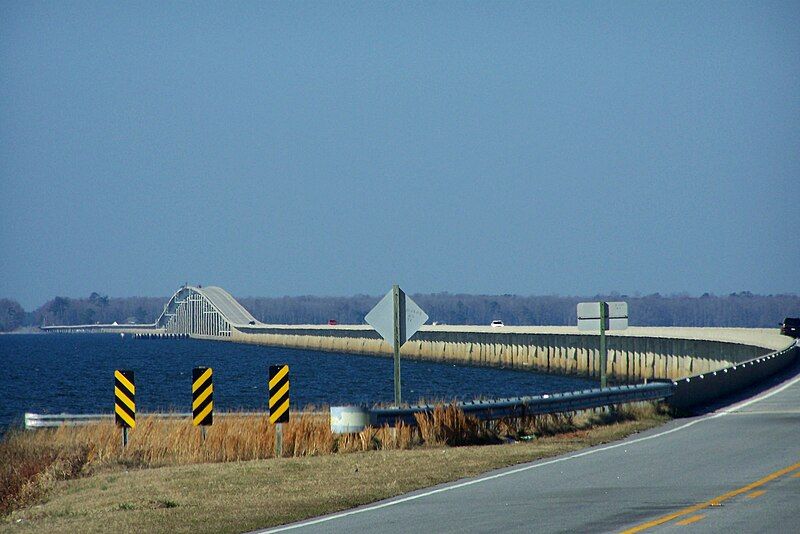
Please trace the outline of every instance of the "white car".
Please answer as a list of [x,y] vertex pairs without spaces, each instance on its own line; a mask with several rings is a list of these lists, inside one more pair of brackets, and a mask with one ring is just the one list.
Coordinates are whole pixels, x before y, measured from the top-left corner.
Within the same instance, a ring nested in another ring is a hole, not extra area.
[[490,326],[495,328],[499,328],[504,326],[504,323],[500,320],[493,320],[490,324]]

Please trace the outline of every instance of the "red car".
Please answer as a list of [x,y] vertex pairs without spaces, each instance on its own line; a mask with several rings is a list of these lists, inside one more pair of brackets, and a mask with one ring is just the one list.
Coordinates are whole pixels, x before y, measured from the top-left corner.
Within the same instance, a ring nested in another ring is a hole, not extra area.
[[329,319],[328,321],[328,325],[338,325],[338,321],[335,319]]

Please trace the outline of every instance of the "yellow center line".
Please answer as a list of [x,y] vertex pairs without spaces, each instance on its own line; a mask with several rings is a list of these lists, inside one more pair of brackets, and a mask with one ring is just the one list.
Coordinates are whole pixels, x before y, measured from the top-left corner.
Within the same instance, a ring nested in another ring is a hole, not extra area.
[[684,526],[694,523],[701,520],[707,516],[704,514],[698,514],[685,519],[676,523],[677,525]]
[[794,471],[800,468],[800,462],[772,473],[757,481],[714,498],[708,501],[679,510],[656,519],[633,527],[624,531],[623,534],[633,534],[663,524],[679,517],[682,517],[697,512],[708,507],[718,505],[724,501],[755,489],[769,482]]
[[792,478],[800,478],[800,472],[797,473],[793,475],[792,474]]
[[753,499],[758,497],[762,495],[767,492],[764,490],[757,490],[752,492],[745,496],[748,499]]

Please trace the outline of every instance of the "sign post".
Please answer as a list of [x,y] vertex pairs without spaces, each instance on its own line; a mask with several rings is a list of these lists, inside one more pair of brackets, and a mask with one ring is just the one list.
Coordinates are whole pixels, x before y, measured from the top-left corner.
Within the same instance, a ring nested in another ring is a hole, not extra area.
[[607,378],[606,374],[607,362],[606,331],[606,324],[608,315],[607,310],[607,306],[605,302],[600,302],[600,337],[599,341],[600,349],[600,366],[601,370],[600,377],[600,387],[602,389],[607,387]]
[[628,325],[628,307],[626,302],[584,302],[577,305],[578,328],[582,331],[599,331],[600,373],[600,388],[607,388],[607,357],[606,330],[626,329]]
[[395,404],[399,405],[401,401],[401,382],[400,359],[400,351],[402,335],[401,328],[401,324],[404,313],[401,312],[401,298],[399,285],[394,284],[392,289],[393,303],[393,348],[394,390]]
[[404,343],[410,339],[428,319],[427,315],[396,283],[392,288],[365,317],[365,321],[373,327],[393,348],[394,366],[394,391],[395,405],[399,406],[402,402],[400,360],[400,349]]

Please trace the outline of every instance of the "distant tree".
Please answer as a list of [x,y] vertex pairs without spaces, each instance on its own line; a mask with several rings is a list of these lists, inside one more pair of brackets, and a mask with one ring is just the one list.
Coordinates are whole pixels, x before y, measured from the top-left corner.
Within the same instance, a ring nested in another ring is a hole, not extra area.
[[134,313],[134,317],[137,323],[142,324],[148,322],[148,314],[144,307],[140,305],[136,309]]
[[25,312],[19,303],[13,300],[4,298],[0,300],[0,331],[5,332],[13,331],[24,324],[25,316]]
[[82,309],[79,313],[80,321],[83,324],[91,324],[95,322],[95,318],[96,314],[95,309],[90,307]]
[[48,310],[50,314],[55,318],[53,319],[61,320],[63,325],[63,323],[66,313],[70,306],[70,298],[57,296],[50,304]]

